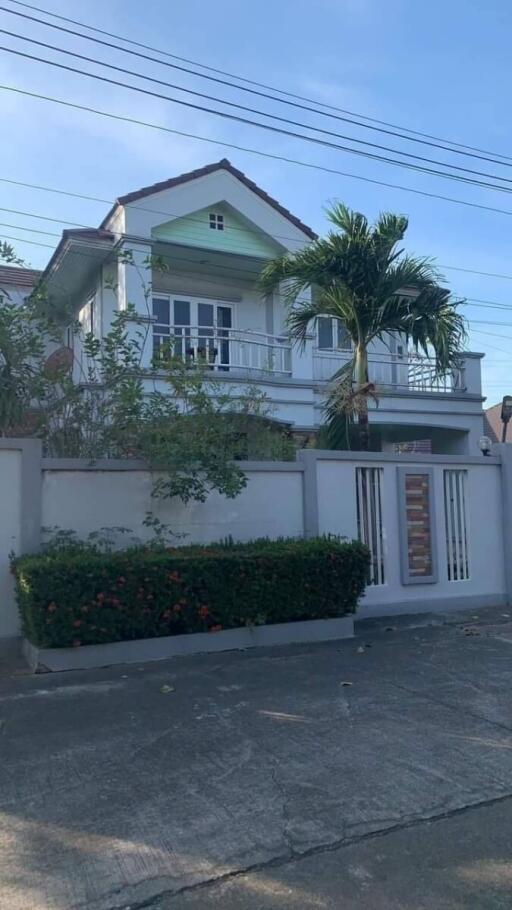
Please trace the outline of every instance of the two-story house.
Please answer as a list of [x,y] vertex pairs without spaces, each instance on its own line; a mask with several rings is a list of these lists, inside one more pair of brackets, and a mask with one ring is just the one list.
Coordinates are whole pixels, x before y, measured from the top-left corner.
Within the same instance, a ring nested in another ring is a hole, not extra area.
[[[56,305],[70,304],[85,329],[101,336],[109,329],[114,311],[134,306],[133,332],[148,327],[141,365],[149,370],[154,356],[172,342],[174,353],[190,361],[205,359],[227,389],[254,382],[268,397],[275,420],[289,424],[298,438],[312,437],[322,422],[327,381],[350,355],[350,346],[342,326],[325,317],[313,325],[304,351],[290,345],[286,327],[286,309],[280,292],[262,300],[256,281],[265,262],[286,251],[296,251],[316,238],[314,232],[225,159],[221,161],[120,197],[97,229],[66,230],[42,275],[46,290]],[[478,452],[478,440],[483,431],[480,354],[464,353],[460,370],[443,378],[436,377],[432,361],[409,352],[399,338],[390,338],[388,344],[376,343],[371,351],[370,370],[379,390],[379,406],[371,405],[372,448],[383,449],[418,440],[435,452]],[[161,257],[165,270],[148,267],[151,257]]]

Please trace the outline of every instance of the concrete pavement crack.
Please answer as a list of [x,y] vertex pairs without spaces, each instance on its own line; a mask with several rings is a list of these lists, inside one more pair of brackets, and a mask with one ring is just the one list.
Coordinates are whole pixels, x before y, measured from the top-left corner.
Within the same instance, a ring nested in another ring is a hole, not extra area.
[[506,732],[512,735],[512,727],[497,721],[488,718],[482,715],[463,709],[449,702],[426,693],[420,690],[413,688],[388,680],[390,685],[404,692],[418,697],[437,705],[448,709],[481,722]]
[[441,812],[410,818],[392,825],[352,837],[342,837],[328,843],[316,845],[301,851],[294,850],[292,855],[281,855],[262,862],[253,864],[191,885],[186,885],[174,891],[167,890],[137,903],[130,902],[123,904],[111,905],[110,910],[157,910],[163,899],[171,901],[184,894],[201,891],[213,886],[225,883],[248,874],[252,874],[283,866],[290,862],[300,861],[309,857],[334,852],[339,849],[383,837],[398,832],[445,820],[467,814],[474,810],[489,807],[512,800],[512,791],[502,795]]

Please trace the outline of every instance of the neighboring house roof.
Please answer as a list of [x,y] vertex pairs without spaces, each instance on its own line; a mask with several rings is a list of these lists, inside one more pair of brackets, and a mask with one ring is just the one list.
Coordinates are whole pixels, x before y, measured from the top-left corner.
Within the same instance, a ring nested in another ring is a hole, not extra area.
[[[502,404],[501,402],[489,408],[484,411],[484,433],[494,442],[501,442],[503,425],[501,419],[501,412]],[[512,442],[512,430],[509,430],[509,424],[507,426],[506,442]]]
[[11,285],[9,286],[32,288],[36,285],[42,273],[40,270],[19,267],[5,266],[0,265],[0,286]]
[[101,224],[101,228],[105,227],[117,207],[125,205],[143,198],[197,179],[219,170],[227,171],[300,230],[314,240],[317,236],[314,231],[251,180],[242,172],[233,166],[227,158],[195,170],[143,188],[120,197],[116,201]]

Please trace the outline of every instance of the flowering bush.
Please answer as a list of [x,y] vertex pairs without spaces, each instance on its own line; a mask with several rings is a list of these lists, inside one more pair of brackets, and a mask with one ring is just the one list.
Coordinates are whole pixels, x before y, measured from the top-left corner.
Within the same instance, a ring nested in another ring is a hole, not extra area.
[[92,549],[72,547],[17,558],[13,565],[18,601],[25,635],[37,646],[64,647],[199,632],[213,632],[242,626],[336,617],[353,612],[364,590],[369,557],[367,549],[358,542],[342,542],[336,539],[318,538],[310,540],[255,541],[248,544],[197,546],[161,549],[137,548],[105,553]]

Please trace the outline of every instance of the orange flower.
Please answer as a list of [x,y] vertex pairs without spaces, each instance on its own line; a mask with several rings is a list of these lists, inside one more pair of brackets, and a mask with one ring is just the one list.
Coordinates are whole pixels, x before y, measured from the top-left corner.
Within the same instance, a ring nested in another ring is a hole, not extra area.
[[222,626],[219,624],[217,624],[210,627],[209,632],[218,632],[222,630]]
[[209,614],[210,613],[208,605],[204,605],[199,608],[199,614],[202,618],[206,618]]

